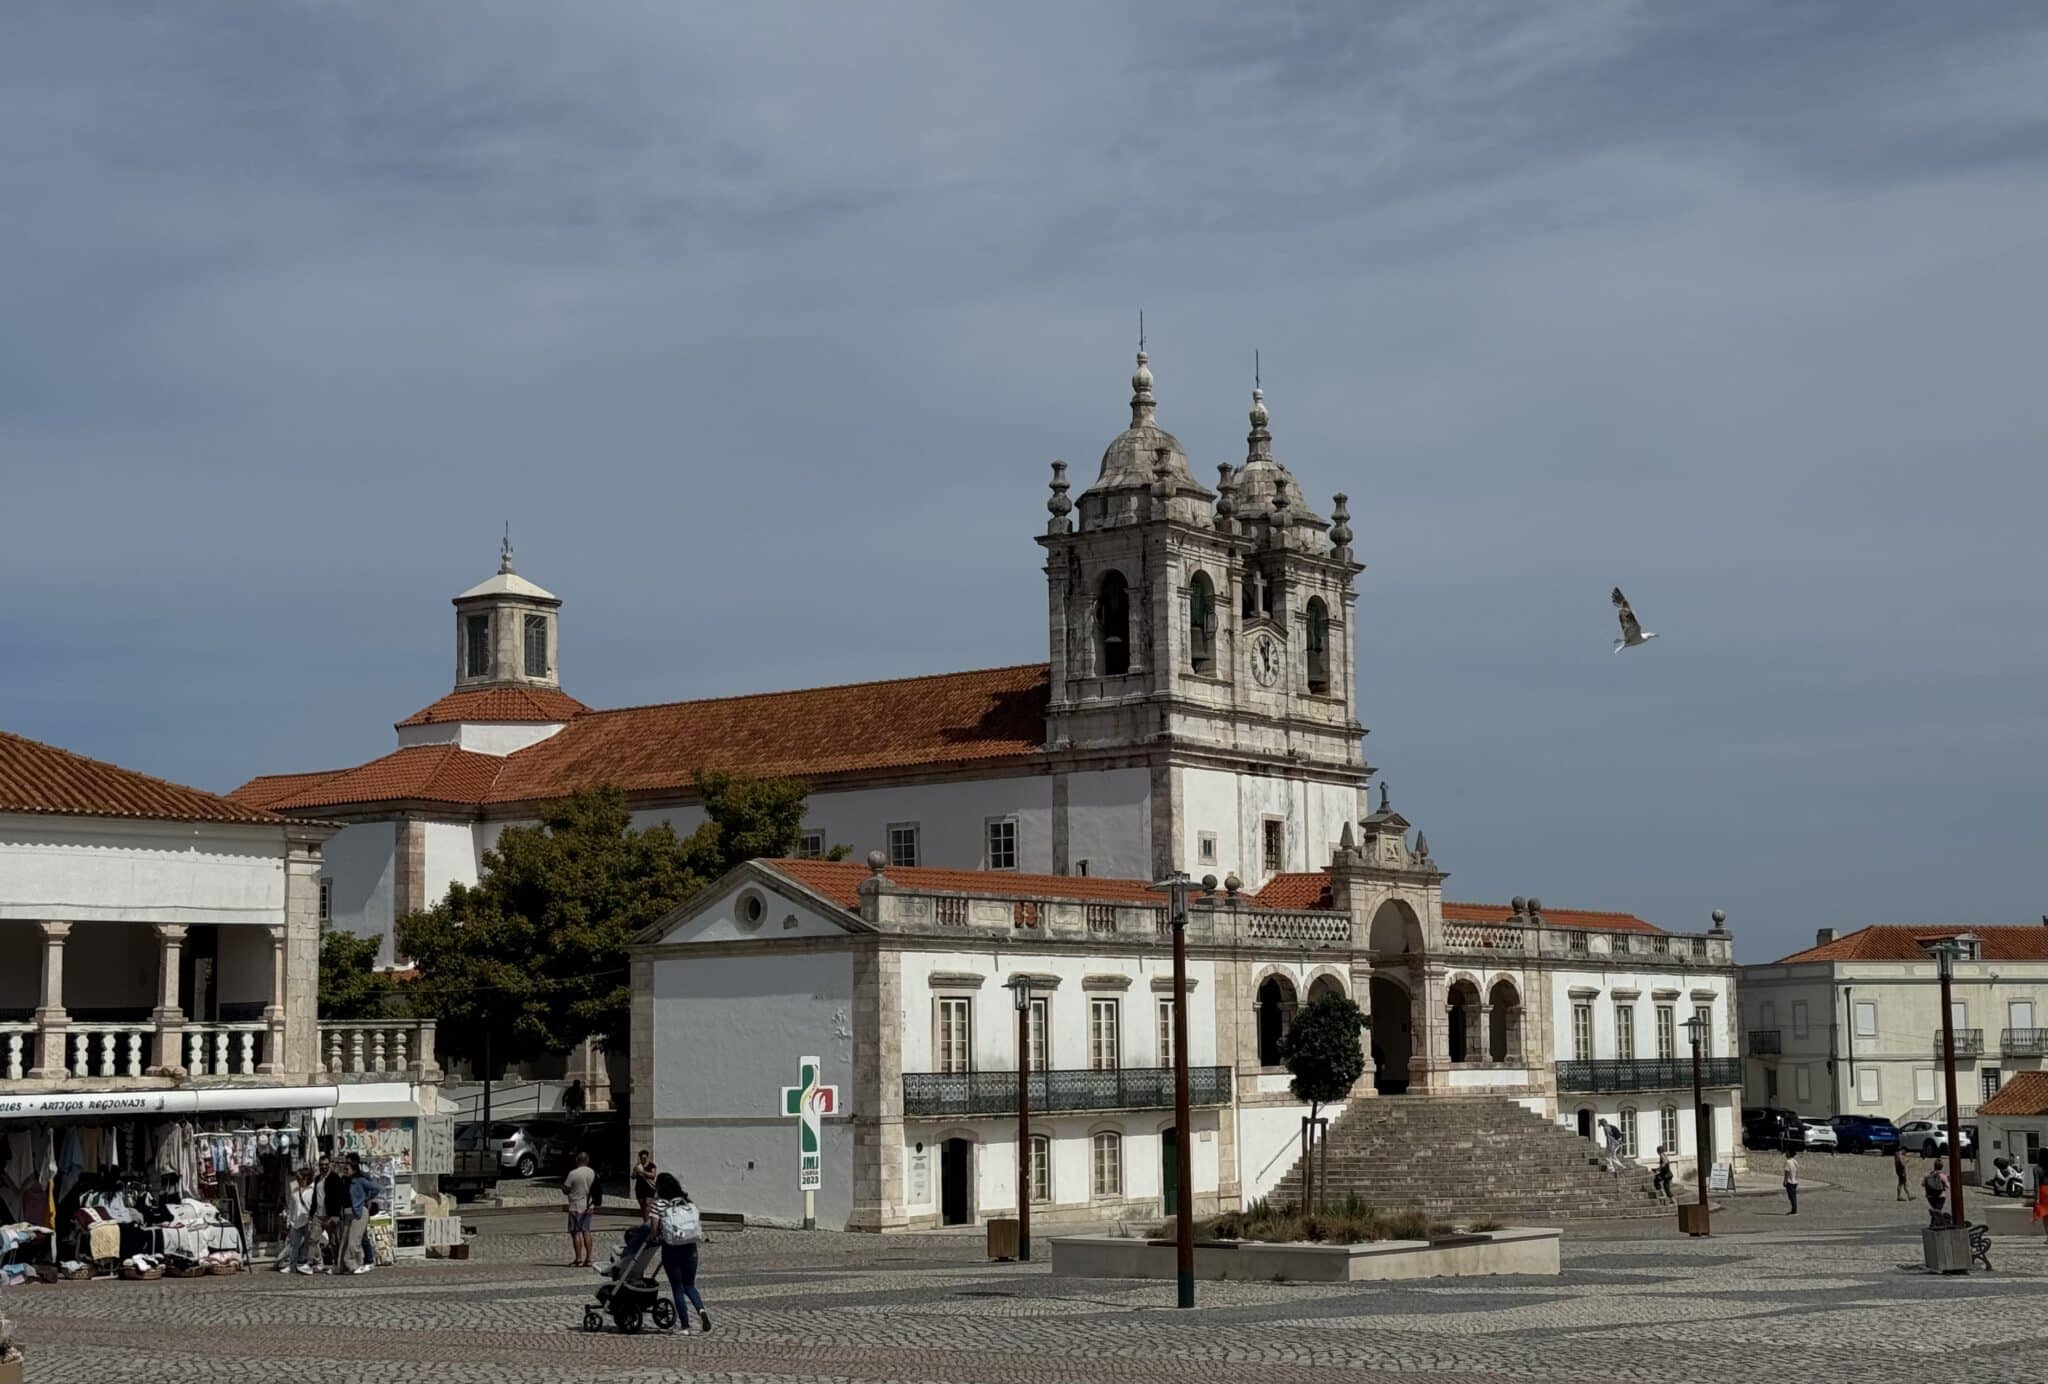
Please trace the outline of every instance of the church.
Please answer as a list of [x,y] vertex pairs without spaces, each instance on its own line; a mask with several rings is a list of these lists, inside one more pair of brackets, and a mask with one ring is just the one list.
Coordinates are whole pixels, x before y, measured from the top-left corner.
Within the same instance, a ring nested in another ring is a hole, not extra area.
[[[1569,1165],[1601,1120],[1620,1129],[1625,1156],[1739,1161],[1733,946],[1725,929],[1675,935],[1628,915],[1446,901],[1429,843],[1386,800],[1371,804],[1355,684],[1357,562],[1344,494],[1321,517],[1275,452],[1263,391],[1253,388],[1245,453],[1206,486],[1159,417],[1153,376],[1141,345],[1124,427],[1080,496],[1054,461],[1043,531],[1047,660],[1018,666],[610,710],[592,709],[563,690],[557,653],[562,600],[515,571],[508,546],[495,575],[455,597],[455,681],[449,694],[398,722],[393,752],[360,766],[256,778],[234,794],[250,806],[337,823],[322,888],[331,925],[388,939],[393,919],[468,881],[505,825],[532,823],[547,800],[605,784],[625,790],[637,824],[698,825],[693,779],[705,769],[799,777],[811,786],[798,858],[747,863],[648,930],[632,948],[631,1135],[711,1208],[794,1222],[809,1190],[819,1225],[876,1230],[974,1222],[1019,1205],[1014,1106],[1020,1042],[1030,1044],[1039,1122],[1027,1163],[1030,1196],[1049,1221],[1159,1214],[1183,1192],[1170,1185],[1172,1004],[1187,1002],[1195,1083],[1192,1199],[1207,1211],[1284,1188],[1307,1110],[1290,1095],[1278,1043],[1298,1005],[1334,988],[1370,1012],[1372,1062],[1337,1127],[1368,1131],[1384,1097],[1481,1100],[1476,1118],[1510,1151],[1549,1145]],[[1173,996],[1159,879],[1180,870],[1203,884],[1191,913],[1189,991]],[[1693,1134],[1689,1029],[1708,1060],[1703,1150]],[[817,1124],[781,1120],[792,1091]]]

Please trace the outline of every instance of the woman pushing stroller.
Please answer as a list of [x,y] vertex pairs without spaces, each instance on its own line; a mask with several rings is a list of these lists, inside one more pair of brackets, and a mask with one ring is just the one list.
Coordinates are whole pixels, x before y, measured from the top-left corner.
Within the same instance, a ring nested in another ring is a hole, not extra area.
[[687,1335],[691,1330],[686,1302],[696,1308],[703,1332],[710,1333],[711,1323],[696,1283],[702,1234],[700,1212],[673,1174],[662,1172],[655,1179],[655,1197],[647,1210],[646,1231],[660,1238],[662,1264],[671,1286],[678,1327]]

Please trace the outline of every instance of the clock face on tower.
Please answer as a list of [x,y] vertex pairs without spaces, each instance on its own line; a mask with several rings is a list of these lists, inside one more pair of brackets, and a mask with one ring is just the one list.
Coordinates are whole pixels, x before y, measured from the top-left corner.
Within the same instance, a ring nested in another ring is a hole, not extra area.
[[1252,641],[1250,651],[1251,671],[1258,684],[1265,687],[1272,687],[1278,680],[1281,670],[1282,653],[1280,645],[1270,634],[1260,633]]

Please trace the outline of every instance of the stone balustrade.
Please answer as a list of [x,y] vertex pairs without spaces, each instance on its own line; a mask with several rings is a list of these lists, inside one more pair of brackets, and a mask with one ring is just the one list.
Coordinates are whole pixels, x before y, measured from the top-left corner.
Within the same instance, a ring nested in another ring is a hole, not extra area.
[[0,1074],[10,1081],[21,1081],[34,1060],[36,1027],[33,1023],[0,1022]]
[[357,1080],[433,1080],[439,1077],[435,1051],[435,1020],[320,1021],[319,1028],[321,1060],[329,1076]]
[[1223,916],[1236,916],[1239,940],[1247,942],[1317,943],[1348,946],[1354,937],[1350,914],[1324,910],[1302,910],[1298,911],[1265,911]]
[[247,1076],[257,1074],[269,1041],[269,1027],[261,1023],[186,1023],[181,1031],[185,1057],[183,1064],[190,1076]]
[[67,1067],[72,1078],[101,1077],[141,1077],[149,1064],[151,1043],[156,1027],[152,1022],[129,1023],[72,1023],[64,1030],[68,1056]]

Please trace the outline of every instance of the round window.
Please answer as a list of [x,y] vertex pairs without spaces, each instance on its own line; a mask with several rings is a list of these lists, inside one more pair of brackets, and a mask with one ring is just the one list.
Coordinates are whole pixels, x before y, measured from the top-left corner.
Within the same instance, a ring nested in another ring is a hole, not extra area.
[[738,903],[738,920],[744,926],[750,928],[759,926],[765,915],[765,901],[759,892],[749,890],[740,896]]

